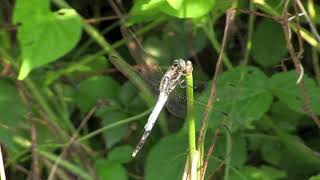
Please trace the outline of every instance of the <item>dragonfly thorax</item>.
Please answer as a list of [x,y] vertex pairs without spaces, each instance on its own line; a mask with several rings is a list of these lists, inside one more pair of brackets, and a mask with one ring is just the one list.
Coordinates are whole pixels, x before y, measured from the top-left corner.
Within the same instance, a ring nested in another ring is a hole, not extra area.
[[181,59],[177,60],[174,60],[171,66],[170,66],[161,80],[159,88],[160,92],[161,93],[165,93],[167,96],[172,91],[180,80],[181,77],[184,73],[186,69],[186,61],[185,61]]

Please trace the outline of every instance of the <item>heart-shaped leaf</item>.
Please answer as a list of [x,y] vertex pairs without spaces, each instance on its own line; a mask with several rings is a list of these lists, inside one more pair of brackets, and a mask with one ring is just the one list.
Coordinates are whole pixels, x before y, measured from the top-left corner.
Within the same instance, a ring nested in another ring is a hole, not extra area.
[[61,9],[56,12],[51,12],[49,8],[49,0],[32,0],[28,1],[22,0],[17,0],[15,7],[13,21],[15,24],[19,24],[18,29],[18,38],[21,50],[21,56],[22,62],[18,78],[21,80],[25,78],[32,70],[48,63],[56,60],[71,50],[78,42],[81,36],[81,20],[79,15],[72,9]]

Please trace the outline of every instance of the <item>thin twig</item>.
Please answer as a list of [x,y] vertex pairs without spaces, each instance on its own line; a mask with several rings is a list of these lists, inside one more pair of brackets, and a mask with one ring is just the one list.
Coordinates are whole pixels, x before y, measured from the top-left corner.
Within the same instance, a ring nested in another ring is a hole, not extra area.
[[30,132],[31,130],[31,136],[32,146],[31,144],[32,160],[33,160],[32,165],[33,179],[38,180],[42,179],[41,178],[40,174],[39,161],[38,153],[36,152],[37,144],[37,135],[36,130],[35,123],[32,119],[32,114],[30,113],[29,115],[31,123],[31,127]]
[[[210,108],[208,107],[212,107],[213,102],[214,98],[216,95],[216,83],[218,75],[220,69],[220,65],[222,61],[222,58],[228,35],[229,29],[234,20],[235,12],[237,10],[233,9],[229,9],[227,12],[226,24],[225,26],[221,49],[216,65],[213,79],[211,84],[211,88],[210,95],[208,99],[207,107],[205,110],[204,116],[202,120],[202,123],[198,139],[197,144],[200,146],[204,142],[206,130],[208,122],[209,112],[210,114]],[[201,157],[199,158],[203,159],[203,157]],[[202,155],[203,156],[203,153],[201,153]]]
[[[289,25],[287,19],[288,21],[288,6],[289,0],[286,0],[285,5],[283,9],[282,16],[282,25],[285,37],[286,43],[286,45],[292,60],[295,67],[296,72],[298,76],[301,74],[301,70],[300,66],[301,64],[299,58],[298,58],[294,49],[290,41],[289,36]],[[307,92],[306,91],[304,84],[304,80],[302,79],[298,85],[300,92],[303,98],[304,108],[305,112],[309,115],[317,126],[319,129],[320,127],[320,122],[318,118],[313,111],[311,106],[310,99],[310,98]],[[299,36],[299,25],[297,30],[298,34]]]
[[64,148],[59,156],[56,160],[50,171],[49,175],[48,180],[53,180],[54,178],[54,176],[61,159],[63,159],[67,153],[67,152],[69,148],[75,141],[83,127],[87,124],[88,121],[94,113],[99,107],[99,105],[96,105],[91,109],[83,119],[76,131],[75,131],[67,144]]
[[295,0],[295,2],[298,6],[300,10],[301,10],[304,15],[306,20],[308,23],[310,27],[312,32],[315,36],[319,43],[320,41],[320,36],[310,17],[304,7],[300,0]]
[[211,142],[211,144],[207,153],[206,158],[206,159],[203,164],[200,180],[203,180],[205,176],[206,171],[208,164],[209,161],[211,156],[216,144],[216,141],[220,132],[220,128],[216,128],[218,129],[216,130]]
[[87,19],[84,20],[86,23],[93,24],[99,23],[103,21],[114,20],[116,20],[120,18],[117,16],[108,16],[106,17],[102,17]]

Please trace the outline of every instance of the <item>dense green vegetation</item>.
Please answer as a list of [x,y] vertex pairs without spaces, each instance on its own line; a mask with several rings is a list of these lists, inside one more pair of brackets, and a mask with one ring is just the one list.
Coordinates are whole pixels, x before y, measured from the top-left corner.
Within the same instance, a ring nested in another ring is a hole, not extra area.
[[[143,179],[150,180],[181,179],[184,171],[190,173],[190,162],[194,164],[197,178],[233,180],[244,179],[257,180],[304,179],[315,180],[320,179],[319,129],[320,125],[320,67],[319,63],[320,39],[318,32],[320,20],[320,3],[315,0],[286,0],[282,1],[274,0],[151,0],[119,1],[36,0],[1,0],[0,8],[0,143],[7,179],[97,179],[110,180]],[[174,59],[190,59],[193,63],[194,87],[202,90],[194,92],[195,101],[193,110],[192,89],[187,78],[188,109],[187,116],[176,117],[170,113],[179,114],[183,101],[173,104],[174,98],[168,102],[168,109],[164,108],[145,145],[134,159],[131,155],[143,132],[143,128],[154,105],[156,98],[151,98],[147,82],[143,82],[136,70],[143,71],[142,63],[145,59],[137,42],[134,47],[129,41],[135,42],[134,35],[123,30],[131,28],[148,55],[165,71]],[[119,64],[109,61],[110,54],[119,57]],[[194,160],[198,157],[200,161],[191,161],[188,156]]]

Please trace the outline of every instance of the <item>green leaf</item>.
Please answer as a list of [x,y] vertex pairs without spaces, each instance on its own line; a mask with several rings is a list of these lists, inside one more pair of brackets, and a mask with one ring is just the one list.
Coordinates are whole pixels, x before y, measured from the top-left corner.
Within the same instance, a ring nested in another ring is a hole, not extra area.
[[145,111],[146,108],[148,108],[144,100],[141,98],[143,95],[137,91],[137,90],[130,81],[128,81],[122,85],[120,89],[119,96],[119,100],[123,109],[122,110],[129,114],[134,115],[135,115],[138,113]]
[[309,178],[308,180],[320,180],[320,174],[318,175],[316,175]]
[[117,147],[112,150],[109,154],[108,157],[108,161],[117,162],[122,164],[125,163],[130,162],[128,161],[132,160],[132,156],[131,155],[133,151],[133,148],[131,146],[125,145],[123,146]]
[[[174,21],[167,24],[164,28],[164,32],[162,36],[157,35],[151,36],[144,41],[143,45],[148,54],[153,58],[158,61],[157,63],[161,66],[166,66],[172,63],[172,60],[178,58],[187,59],[190,55],[190,50],[192,50],[196,53],[204,49],[207,43],[207,39],[203,32],[200,28],[196,29],[192,29],[187,27],[189,24],[182,22],[178,21]],[[174,49],[174,51],[171,50]]]
[[280,25],[280,24],[270,20],[262,20],[257,26],[253,34],[252,45],[253,43],[252,50],[252,54],[256,62],[265,67],[269,67],[278,64],[282,59],[286,53],[287,51],[283,31]]
[[5,148],[7,152],[9,157],[13,157],[20,153],[23,151],[22,147],[20,145],[16,140],[18,139],[17,133],[13,131],[11,131],[7,128],[0,127],[0,142]]
[[4,79],[0,79],[0,112],[2,112],[2,116],[0,117],[0,121],[2,125],[9,126],[13,127],[11,128],[16,128],[17,124],[23,119],[26,114],[26,110],[15,85]]
[[273,165],[278,166],[280,165],[282,160],[283,160],[283,156],[287,153],[288,153],[286,148],[276,139],[265,139],[261,140],[260,138],[261,153],[263,159],[267,162]]
[[[227,9],[231,7],[233,1],[231,0],[215,0],[215,4],[211,12],[211,16],[210,16],[212,23],[216,22],[216,20],[217,20],[226,13]],[[242,1],[238,3],[244,2],[245,1]]]
[[[159,16],[162,14],[159,9],[165,1],[166,0],[137,0],[136,2],[135,0],[133,7],[131,8],[129,13],[130,15],[128,19],[129,24],[134,24],[136,23],[149,21],[154,20],[154,21],[159,20]],[[163,18],[163,16],[160,17]]]
[[246,179],[249,180],[275,180],[287,178],[286,172],[282,171],[283,170],[276,169],[272,167],[266,166],[262,166],[261,168],[257,168],[252,166],[247,166],[242,168],[239,170],[240,171],[234,172],[230,175],[230,180]]
[[117,96],[119,91],[119,84],[109,77],[103,77],[99,76],[97,77],[92,77],[81,82],[79,84],[77,88],[75,96],[75,100],[77,104],[80,108],[82,112],[86,112],[96,104],[98,100],[108,100],[106,101],[112,103],[117,100]]
[[184,0],[166,0],[169,5],[173,8],[177,10],[180,8]]
[[145,169],[145,180],[152,180],[175,179],[181,179],[187,157],[187,138],[183,136],[174,135],[170,135],[160,140],[160,142],[153,147],[150,152],[147,158]]
[[98,159],[95,164],[96,170],[100,180],[127,180],[128,178],[125,168],[121,165],[122,164],[110,162],[102,159]]
[[[200,52],[200,51],[204,49],[207,44],[207,39],[205,35],[205,34],[201,28],[193,28],[187,27],[191,25],[190,24],[183,22],[178,21],[174,21],[174,22],[168,24],[165,28],[165,32],[162,37],[161,42],[163,46],[167,47],[168,51],[164,54],[166,54],[170,53],[171,57],[170,58],[172,62],[172,59],[176,59],[178,57],[183,59],[187,59],[190,55],[190,50],[194,51],[194,53]],[[176,49],[173,52],[172,49]],[[169,64],[171,63],[170,61]]]
[[[301,93],[297,84],[296,83],[298,77],[294,71],[288,71],[290,72],[286,72],[278,73],[271,77],[270,81],[269,81],[272,92],[279,100],[281,102],[287,105],[291,109],[297,112],[304,113],[303,108],[304,103],[304,99]],[[320,113],[320,96],[319,91],[320,93],[320,88],[316,86],[316,85],[313,79],[308,78],[306,74],[304,74],[304,88],[309,97],[309,100],[311,104],[312,109],[318,116]]]
[[271,110],[272,118],[272,119],[276,120],[273,122],[276,123],[278,127],[285,131],[290,132],[294,132],[299,124],[300,117],[301,119],[301,114],[294,111],[289,108],[287,104],[282,103],[278,101],[278,102],[273,103]]
[[154,12],[162,12],[171,16],[182,18],[197,18],[206,15],[213,7],[215,3],[215,0],[196,0],[198,1],[190,0],[139,0],[137,1],[136,1],[133,7],[130,11],[130,14],[135,16],[140,14],[141,15],[148,13]]
[[[109,130],[103,133],[105,137],[107,146],[109,148],[116,144],[117,143],[125,136],[128,129],[128,125],[126,124],[119,126]],[[118,110],[109,110],[105,108],[103,108],[107,111],[101,112],[104,110],[100,111],[99,112],[98,117],[102,118],[102,124],[103,126],[107,126],[116,122],[122,119],[128,118],[126,117],[128,116],[124,113]]]
[[69,75],[73,73],[80,73],[96,71],[100,71],[105,70],[108,66],[109,68],[109,61],[103,56],[98,56],[95,54],[90,54],[82,57],[75,62],[71,64],[66,68],[57,70],[57,69],[47,71],[45,77],[45,84],[48,85],[52,84],[55,81],[59,78],[64,75]]
[[320,11],[320,6],[315,4],[315,12],[316,16],[314,17],[314,21],[318,24],[320,24],[320,15],[319,17]]
[[[276,0],[254,0],[254,2],[258,8],[267,13],[273,15],[280,15],[282,13],[284,4],[282,1]],[[289,9],[291,6],[290,5],[289,3]]]
[[22,65],[21,66],[18,79],[23,79],[34,69],[56,60],[71,50],[78,42],[81,36],[81,17],[72,9],[61,9],[54,13],[49,10],[49,0],[34,0],[30,1],[18,0],[15,7],[13,22],[16,24],[19,23],[18,30],[18,38],[21,50]]
[[[240,67],[228,71],[222,74],[218,77],[217,88],[217,98],[213,105],[214,107],[212,115],[210,117],[210,122],[209,126],[214,129],[219,124],[222,119],[232,120],[233,124],[233,131],[240,127],[244,128],[251,126],[252,121],[260,119],[269,109],[271,105],[273,99],[271,94],[268,90],[268,79],[264,73],[258,69],[253,67]],[[202,118],[205,107],[201,106],[196,106],[196,118]],[[205,93],[201,95],[199,101],[206,102],[209,96],[210,87],[208,88]],[[224,115],[221,111],[227,113],[228,116]]]
[[[212,169],[214,169],[218,168],[221,164],[223,160],[227,158],[227,155],[230,159],[230,166],[233,168],[237,168],[242,167],[245,163],[247,155],[246,141],[245,140],[241,135],[242,134],[233,134],[232,137],[231,154],[226,154],[226,144],[227,144],[226,140],[226,136],[223,136],[219,137],[217,143],[216,143],[214,151],[212,155],[212,159],[210,163],[212,163],[213,164],[211,168]],[[209,147],[209,144],[208,146],[205,147]]]
[[135,1],[134,5],[130,11],[131,14],[142,14],[148,12],[146,11],[157,10],[164,2],[165,4],[166,0],[139,0]]
[[159,7],[162,12],[171,16],[177,17],[180,18],[197,18],[205,15],[211,11],[215,3],[215,0],[196,0],[198,1],[190,0],[183,0],[182,4],[180,5],[179,9],[176,9],[172,7],[169,3],[164,3],[163,6]]

